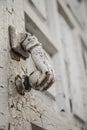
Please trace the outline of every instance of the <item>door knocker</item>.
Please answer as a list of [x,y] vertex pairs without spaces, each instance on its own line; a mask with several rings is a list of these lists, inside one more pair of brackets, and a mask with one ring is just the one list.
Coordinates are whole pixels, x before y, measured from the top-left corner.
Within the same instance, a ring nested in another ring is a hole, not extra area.
[[[31,89],[32,88],[39,91],[46,91],[54,82],[55,77],[54,75],[54,71],[52,66],[49,62],[49,59],[42,46],[42,45],[35,36],[30,34],[31,33],[24,32],[26,33],[21,33],[17,35],[14,28],[15,27],[9,26],[9,30],[10,44],[12,53],[15,53],[16,56],[17,58],[18,56],[17,60],[20,60],[20,56],[21,57],[25,59],[30,57],[28,56],[31,55],[31,56],[36,68],[36,70],[29,75],[20,77],[20,76],[17,75],[15,79],[15,84],[18,92],[22,95],[24,95],[25,90],[26,90],[30,91]],[[15,56],[11,57],[14,58]]]

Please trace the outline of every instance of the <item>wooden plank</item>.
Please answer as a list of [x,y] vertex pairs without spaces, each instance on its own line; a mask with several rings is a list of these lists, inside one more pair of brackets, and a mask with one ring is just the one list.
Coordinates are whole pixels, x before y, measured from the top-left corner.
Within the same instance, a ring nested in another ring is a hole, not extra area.
[[87,108],[85,104],[87,104],[87,100],[86,96],[87,92],[86,94],[87,90],[86,86],[87,82],[87,78],[85,65],[84,60],[84,56],[83,55],[85,54],[82,54],[86,52],[85,57],[87,53],[86,49],[87,50],[84,46],[84,45],[81,39],[80,38],[79,34],[78,34],[77,30],[74,29],[73,32],[74,36],[73,34],[74,41],[75,42],[73,42],[75,46],[76,58],[78,65],[78,78],[80,85],[80,87],[82,95],[83,109],[84,112],[83,111],[83,116],[84,120],[87,120],[87,114],[84,114],[87,113],[86,110]]
[[[45,22],[44,24],[44,21],[41,21],[37,15],[34,11],[35,10],[32,10],[31,6],[28,1],[29,0],[25,0],[24,5],[25,16],[25,20],[26,24],[25,23],[26,30],[27,30],[37,36],[37,38],[41,41],[39,42],[43,43],[43,45],[47,52],[49,52],[49,54],[54,55],[58,50],[58,46],[56,46],[56,42],[53,36],[53,35],[50,34],[50,31],[48,26]],[[50,46],[50,50],[49,48]]]
[[64,48],[66,52],[67,60],[68,58],[69,71],[70,83],[70,87],[69,85],[70,92],[72,103],[72,107],[73,113],[79,117],[80,119],[85,120],[84,114],[84,110],[83,101],[81,89],[81,83],[79,77],[80,76],[79,73],[79,68],[78,64],[79,60],[77,62],[76,56],[77,58],[77,52],[75,48],[76,48],[76,47],[73,40],[72,33],[70,29],[66,23],[65,22],[63,18],[61,18],[61,23],[62,21],[61,25],[62,29],[63,34],[62,32],[63,37],[62,40],[63,40]]
[[65,92],[63,87],[63,83],[61,75],[61,69],[60,65],[61,66],[58,52],[55,56],[53,56],[52,60],[54,64],[55,72],[55,76],[56,74],[55,79],[55,85],[54,83],[55,87],[55,95],[56,103],[58,107],[58,111],[61,112],[66,111],[66,106],[65,102],[66,102],[65,96]]
[[77,22],[74,18],[72,14],[71,14],[69,10],[65,4],[66,3],[62,0],[57,0],[58,2],[61,6],[64,11],[64,12],[67,16],[70,21],[71,24],[72,22],[72,24],[78,31],[80,35],[84,40],[85,42],[84,43],[87,48],[87,40],[86,33],[82,31]]
[[[40,1],[42,0],[32,0],[29,2],[32,2],[32,7],[34,4],[34,9],[40,16],[41,14],[41,16],[45,21],[47,18],[46,5],[46,1],[44,0]],[[38,9],[39,12],[37,12]],[[36,7],[36,8],[35,9],[35,7]]]
[[44,26],[42,25],[40,25],[38,20],[38,22],[36,22],[37,20],[35,22],[35,19],[31,19],[28,14],[25,14],[25,27],[27,31],[35,35],[39,40],[42,44],[45,50],[52,56],[58,51],[58,47],[57,49],[55,45],[54,46],[55,41],[48,32],[47,28],[46,30],[44,29],[40,29]]
[[[83,1],[80,2],[75,0],[71,1],[72,0],[67,0],[66,5],[68,8],[70,12],[74,18],[77,22],[79,26],[80,26],[82,30],[83,30],[87,29],[85,27],[87,26],[87,22],[85,18],[86,18],[86,13],[85,2]],[[84,23],[84,24],[83,25],[83,23]]]
[[[61,103],[59,101],[58,99],[58,101],[58,105],[60,103],[60,104],[60,109],[59,107],[60,111],[62,107],[66,112],[70,112],[69,99],[69,95],[67,86],[67,82],[65,68],[63,56],[64,54],[63,55],[63,50],[61,41],[60,26],[59,20],[60,18],[59,19],[58,9],[57,5],[56,0],[53,1],[47,0],[48,17],[48,26],[49,24],[51,34],[53,35],[56,41],[56,47],[60,48],[59,49],[58,55],[56,56],[53,56],[56,58],[54,58],[56,62],[55,65],[56,67],[60,62],[60,79],[58,79],[62,81],[58,84],[60,85],[57,84],[56,86],[62,85],[61,86],[62,88],[60,90],[58,89],[57,88],[56,95],[58,94],[58,90],[61,91],[62,94],[61,94],[59,98],[61,98]],[[59,63],[57,63],[56,59],[58,59],[58,58],[57,56],[59,56]],[[50,2],[50,7],[49,5]],[[57,72],[58,74],[58,69]],[[57,100],[58,98],[57,96]],[[62,102],[63,102],[63,103],[62,105]],[[63,96],[65,97],[62,97]]]

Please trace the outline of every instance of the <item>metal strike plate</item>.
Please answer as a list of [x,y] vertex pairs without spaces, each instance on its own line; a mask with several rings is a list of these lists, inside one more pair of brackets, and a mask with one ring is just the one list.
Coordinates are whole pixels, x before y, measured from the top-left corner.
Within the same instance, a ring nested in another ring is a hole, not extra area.
[[25,59],[29,57],[29,53],[23,49],[21,45],[24,41],[26,38],[27,34],[25,33],[16,34],[16,31],[14,27],[13,26],[9,26],[9,38],[11,50],[10,49],[11,58],[15,60],[20,61],[20,57],[21,58]]

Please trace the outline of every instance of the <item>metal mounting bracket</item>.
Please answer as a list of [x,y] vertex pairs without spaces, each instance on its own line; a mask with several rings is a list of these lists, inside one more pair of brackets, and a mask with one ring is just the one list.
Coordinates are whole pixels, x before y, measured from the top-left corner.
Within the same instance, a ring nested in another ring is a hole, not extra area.
[[17,34],[15,28],[13,26],[9,26],[9,38],[11,50],[10,49],[11,58],[15,60],[20,61],[20,57],[21,58],[25,59],[29,57],[29,53],[22,48],[21,44],[23,43],[27,36],[27,33],[21,33]]

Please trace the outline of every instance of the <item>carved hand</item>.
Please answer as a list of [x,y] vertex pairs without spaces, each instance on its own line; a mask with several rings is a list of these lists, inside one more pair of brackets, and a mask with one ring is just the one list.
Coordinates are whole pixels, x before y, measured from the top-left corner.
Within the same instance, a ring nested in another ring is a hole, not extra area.
[[54,82],[54,71],[50,63],[49,64],[49,59],[46,53],[42,47],[41,44],[36,37],[29,34],[28,36],[28,33],[26,38],[22,44],[23,49],[26,51],[30,52],[31,56],[36,67],[36,70],[32,73],[30,74],[29,78],[29,82],[32,88],[36,89],[37,90],[44,91],[48,89]]

